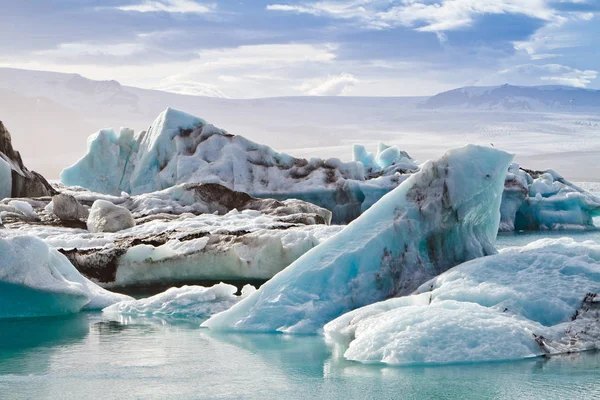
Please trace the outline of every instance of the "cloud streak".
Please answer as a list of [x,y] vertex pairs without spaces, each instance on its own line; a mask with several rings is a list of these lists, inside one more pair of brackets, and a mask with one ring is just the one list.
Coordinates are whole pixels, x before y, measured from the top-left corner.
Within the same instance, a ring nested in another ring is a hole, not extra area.
[[216,8],[216,4],[204,4],[191,0],[147,0],[134,5],[127,5],[117,6],[116,9],[123,11],[127,11],[144,13],[155,12],[178,13],[194,13],[201,14],[213,12]]

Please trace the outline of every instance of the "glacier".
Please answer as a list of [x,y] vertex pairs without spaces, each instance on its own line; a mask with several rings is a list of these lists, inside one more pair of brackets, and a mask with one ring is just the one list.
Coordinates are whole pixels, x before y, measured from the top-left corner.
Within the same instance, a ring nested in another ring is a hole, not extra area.
[[117,302],[130,299],[129,296],[112,293],[100,287],[84,277],[76,270],[66,257],[37,238],[29,236],[8,237],[1,235],[0,241],[0,318],[6,318],[63,315],[78,312],[83,309],[90,310],[99,310]]
[[177,320],[197,321],[205,320],[212,315],[226,310],[256,290],[253,286],[247,284],[243,287],[239,296],[236,295],[237,287],[222,282],[211,287],[193,286],[172,287],[164,292],[147,298],[123,301],[112,305],[104,309],[103,313],[110,316],[122,316],[131,318],[146,317],[172,321]]
[[494,245],[500,219],[499,209],[506,172],[513,155],[494,149],[470,145],[448,151],[440,160],[425,163],[422,168],[333,237],[308,252],[262,286],[258,291],[226,311],[210,318],[203,325],[215,330],[262,331],[293,333],[317,333],[329,321],[350,310],[392,297],[406,295],[418,287],[421,283],[462,262],[495,253]]
[[381,363],[394,365],[431,364],[511,360],[596,349],[600,348],[600,304],[596,295],[600,289],[600,245],[590,241],[579,243],[569,238],[539,240],[520,248],[506,248],[499,254],[466,262],[421,285],[412,295],[372,304],[345,314],[327,324],[324,329],[326,337],[346,359],[367,363]]

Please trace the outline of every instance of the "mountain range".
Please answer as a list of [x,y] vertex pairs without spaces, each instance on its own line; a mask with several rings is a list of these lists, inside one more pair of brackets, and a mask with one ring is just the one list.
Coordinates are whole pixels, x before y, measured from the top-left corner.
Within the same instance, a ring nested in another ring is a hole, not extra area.
[[466,87],[448,91],[429,97],[300,97],[237,99],[187,95],[122,85],[115,80],[97,81],[75,74],[0,68],[0,118],[12,134],[15,147],[20,149],[26,163],[49,178],[56,178],[62,169],[74,163],[85,151],[87,137],[101,128],[126,126],[138,131],[146,129],[155,117],[168,106],[197,115],[219,127],[300,157],[338,157],[344,160],[351,159],[352,143],[361,143],[374,150],[378,141],[396,144],[421,161],[439,156],[450,147],[471,143],[498,146],[517,153],[517,160],[526,161],[530,167],[579,171],[572,179],[591,180],[600,174],[600,166],[582,174],[576,164],[584,158],[594,162],[600,143],[597,133],[600,123],[600,91],[559,86],[530,86]]

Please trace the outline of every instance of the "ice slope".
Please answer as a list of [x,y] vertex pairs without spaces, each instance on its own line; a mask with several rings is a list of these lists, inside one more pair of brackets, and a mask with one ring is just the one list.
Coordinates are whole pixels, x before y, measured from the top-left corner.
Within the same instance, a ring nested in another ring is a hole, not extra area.
[[340,347],[346,359],[367,363],[381,363],[398,365],[509,360],[598,348],[600,343],[600,320],[592,293],[600,292],[600,245],[590,242],[577,243],[569,238],[539,240],[521,248],[504,249],[500,254],[471,261],[453,268],[419,287],[413,295],[377,303],[350,312],[325,325],[325,336]]
[[0,318],[42,316],[67,314],[77,312],[83,309],[101,309],[119,301],[129,299],[129,297],[106,291],[82,276],[70,263],[66,257],[37,238],[28,236],[8,237],[2,234],[0,241]]
[[320,331],[327,322],[350,310],[395,296],[408,294],[422,283],[457,264],[475,258],[495,253],[494,243],[500,218],[499,210],[506,169],[512,159],[512,155],[493,149],[470,145],[449,151],[439,160],[425,163],[419,172],[413,175],[336,235],[305,254],[261,287],[257,292],[228,310],[213,317],[203,324],[214,330],[275,331],[291,333],[314,333]]
[[102,310],[107,315],[121,315],[131,317],[151,317],[165,319],[204,320],[216,313],[226,310],[256,290],[252,285],[245,285],[240,296],[236,295],[237,290],[235,286],[223,283],[219,283],[211,287],[194,286],[172,287],[164,292],[148,298],[124,301],[112,305]]

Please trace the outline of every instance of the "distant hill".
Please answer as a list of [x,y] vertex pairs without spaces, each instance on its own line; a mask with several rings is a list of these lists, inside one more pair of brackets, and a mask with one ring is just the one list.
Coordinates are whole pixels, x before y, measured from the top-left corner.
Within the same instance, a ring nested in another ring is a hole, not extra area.
[[510,111],[551,111],[572,112],[600,110],[600,90],[594,90],[562,86],[515,86],[506,84],[501,86],[491,87],[464,87],[440,93],[427,99],[420,107],[427,109],[456,108],[462,108],[486,110],[494,110],[498,109]]

